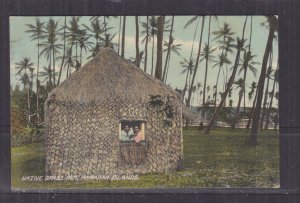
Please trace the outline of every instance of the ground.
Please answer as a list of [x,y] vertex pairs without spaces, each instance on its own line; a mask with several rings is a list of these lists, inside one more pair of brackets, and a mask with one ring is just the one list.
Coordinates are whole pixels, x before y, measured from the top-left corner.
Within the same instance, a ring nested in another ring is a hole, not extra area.
[[271,130],[261,132],[258,140],[259,145],[255,147],[247,145],[246,141],[249,133],[244,129],[237,129],[234,131],[226,128],[222,128],[212,131],[210,135],[202,134],[194,126],[183,130],[184,140],[184,168],[180,171],[167,174],[154,174],[140,175],[138,180],[117,180],[85,181],[81,182],[71,181],[61,181],[33,182],[21,181],[21,177],[26,176],[44,176],[44,159],[45,155],[42,144],[33,144],[25,146],[12,148],[12,187],[15,188],[142,188],[191,187],[279,187],[279,137]]

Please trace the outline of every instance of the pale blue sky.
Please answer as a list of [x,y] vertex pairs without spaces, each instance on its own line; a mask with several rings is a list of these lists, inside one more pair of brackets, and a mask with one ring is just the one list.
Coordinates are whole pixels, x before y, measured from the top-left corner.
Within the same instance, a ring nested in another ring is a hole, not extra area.
[[[16,62],[20,61],[24,57],[29,57],[36,66],[37,60],[36,42],[30,40],[29,34],[25,32],[27,28],[25,24],[35,24],[35,17],[27,17],[19,16],[17,17],[10,17],[10,35],[11,47],[10,51],[11,63],[11,81],[12,85],[17,83],[18,77],[14,68]],[[175,39],[175,44],[182,44],[181,57],[172,53],[168,78],[167,83],[182,90],[185,82],[185,75],[180,75],[182,68],[179,62],[182,61],[182,57],[189,58],[192,46],[196,23],[185,30],[183,28],[185,24],[192,16],[175,16],[174,31],[173,36]],[[260,24],[266,20],[264,16],[253,16],[252,53],[257,55],[256,61],[261,63],[268,35],[268,30]],[[236,33],[234,37],[241,36],[245,16],[218,16],[218,21],[212,21],[211,31],[215,31],[226,22],[231,26],[232,31]],[[135,57],[135,17],[127,17],[126,22],[125,58]],[[215,85],[218,68],[212,68],[213,64],[209,64],[208,73],[208,84],[211,90],[208,94],[212,97],[213,91],[213,86]],[[119,21],[119,17],[115,18],[111,17],[108,21],[108,27],[115,27],[109,33],[117,33],[113,41],[118,43]],[[203,86],[205,67],[205,63],[203,60],[199,65],[195,83],[200,82]],[[273,54],[273,68],[276,68],[278,53],[278,43],[275,39]],[[250,73],[246,82],[248,87],[253,81],[257,81],[261,69],[261,65],[257,65],[258,73],[257,79]],[[196,58],[199,37],[200,33],[201,21],[200,21],[198,30],[195,41],[193,56]],[[206,18],[202,46],[207,42],[208,23],[208,18]],[[152,43],[148,44],[148,74],[151,69],[151,53]],[[80,17],[80,24],[90,25],[89,16]],[[248,20],[245,33],[245,38],[249,39],[250,23],[250,16]],[[235,86],[232,95],[235,107],[237,104],[237,92]],[[43,56],[40,62],[40,67],[49,65],[47,61]],[[64,17],[52,17],[56,20],[59,20],[60,26],[64,24]],[[218,90],[222,91],[223,78],[221,75],[219,82]],[[195,94],[193,101],[194,105],[198,104],[199,96]],[[43,22],[47,21],[50,17],[39,17]],[[214,47],[218,45],[216,41],[211,41],[210,44]],[[84,54],[83,63],[87,62],[86,58],[90,53]],[[140,42],[140,51],[144,50],[145,45]],[[146,17],[142,16],[139,18],[140,22],[147,20]],[[235,53],[229,57],[233,64]],[[168,33],[165,33],[164,40],[168,40]],[[60,64],[60,60],[57,63],[57,71]],[[171,16],[166,16],[166,20],[171,19]],[[242,75],[237,75],[236,79],[242,77]],[[144,37],[140,32],[140,39]],[[251,102],[249,104],[247,99],[246,104],[250,106]],[[72,17],[67,17],[68,22]],[[163,59],[163,64],[165,60],[165,53]],[[215,53],[216,57],[220,50]],[[211,40],[215,37],[212,35]],[[142,29],[140,25],[140,31]],[[155,67],[155,58],[154,65]]]

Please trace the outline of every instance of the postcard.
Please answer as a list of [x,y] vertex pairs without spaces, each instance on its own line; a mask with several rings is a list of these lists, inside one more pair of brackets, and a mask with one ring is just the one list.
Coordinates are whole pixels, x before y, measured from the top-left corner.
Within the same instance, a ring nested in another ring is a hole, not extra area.
[[279,94],[278,33],[278,16],[169,16],[10,16],[11,131],[12,189],[67,189],[72,188],[89,189],[142,188],[279,188],[279,129],[278,98]]

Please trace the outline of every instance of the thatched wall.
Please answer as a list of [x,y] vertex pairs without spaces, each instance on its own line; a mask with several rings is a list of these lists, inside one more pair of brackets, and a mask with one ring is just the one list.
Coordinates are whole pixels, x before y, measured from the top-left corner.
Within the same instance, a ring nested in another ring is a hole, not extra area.
[[[70,102],[54,99],[49,99],[46,104],[46,138],[47,142],[46,175],[95,175],[118,174],[137,174],[153,172],[162,172],[176,170],[180,165],[182,160],[181,107],[180,101],[176,99],[171,100],[174,115],[170,126],[165,126],[164,121],[166,118],[166,114],[163,110],[165,106],[152,106],[147,102],[142,103],[138,102],[134,103],[118,98],[113,98],[97,103]],[[119,139],[119,124],[121,119],[136,120],[145,120],[145,138],[146,148],[135,149],[135,153],[141,153],[145,149],[147,153],[143,155],[145,160],[129,163],[124,160],[122,149]],[[167,98],[163,96],[163,101]]]

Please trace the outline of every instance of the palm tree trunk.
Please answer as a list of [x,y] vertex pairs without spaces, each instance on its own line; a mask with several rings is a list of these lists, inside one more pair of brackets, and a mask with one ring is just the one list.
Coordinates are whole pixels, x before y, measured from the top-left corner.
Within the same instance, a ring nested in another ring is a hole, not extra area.
[[54,87],[56,83],[55,76],[55,60],[54,47],[53,50],[53,60],[52,58],[53,62],[53,81]]
[[154,35],[152,35],[152,65],[151,72],[151,76],[153,76],[154,64]]
[[167,62],[167,68],[165,78],[164,83],[167,83],[167,79],[169,67],[170,58],[171,56],[171,52],[170,52]]
[[[250,32],[249,41],[249,45],[248,52],[252,53],[251,52],[251,48],[252,34],[252,16],[249,18],[251,19],[250,24]],[[244,78],[244,88],[243,86],[244,90],[244,112],[246,108],[246,78]]]
[[80,49],[80,69],[82,65],[82,46]]
[[189,70],[188,69],[186,76],[185,84],[182,95],[182,102],[184,102],[185,93],[187,89],[188,81]]
[[163,16],[159,16],[158,19],[158,23],[157,40],[157,58],[156,62],[155,77],[160,80],[162,81],[162,57],[163,51],[162,47],[163,43],[163,37],[164,25],[164,21],[165,17]]
[[38,58],[37,69],[36,84],[36,112],[37,116],[36,119],[37,117],[36,123],[39,123],[40,121],[39,116],[39,112],[38,114],[39,110],[39,45],[40,47],[39,42],[39,35],[38,38]]
[[214,100],[214,105],[213,112],[215,112],[217,100],[218,88],[218,84],[220,72],[222,67],[220,66],[219,65],[218,75],[217,73],[216,87],[216,92]]
[[135,58],[136,62],[136,66],[139,67],[140,67],[140,61],[139,46],[139,27],[138,16],[135,16],[136,32],[136,60]]
[[62,72],[62,69],[64,64],[65,56],[66,41],[66,17],[65,15],[64,28],[64,40],[63,55],[62,60],[60,68],[58,80],[57,85],[57,87],[60,83],[61,76]]
[[145,51],[145,55],[144,68],[144,72],[147,72],[147,64],[148,50],[148,39],[149,35],[148,24],[149,19],[148,21],[148,15],[146,18],[147,23],[146,21],[146,25],[147,27],[146,30],[147,33],[146,34]]
[[264,122],[265,118],[266,110],[268,98],[269,86],[269,82],[270,76],[269,74],[271,73],[272,59],[272,49],[271,49],[269,61],[269,66],[267,72],[267,82],[265,91],[264,95],[264,99],[262,112],[260,123],[260,129],[263,129]]
[[118,55],[120,51],[120,43],[121,37],[120,39],[121,31],[121,26],[122,20],[122,16],[120,16],[119,19],[119,27],[118,40]]
[[[205,103],[206,91],[206,84],[207,80],[208,64],[208,55],[210,54],[208,53],[207,53],[206,61],[205,70],[204,86],[203,89],[203,105],[202,103],[203,107]],[[211,19],[211,15],[209,18],[209,23],[208,36],[208,40],[207,44],[208,48],[208,51],[209,52],[209,47],[210,35]]]
[[206,133],[210,133],[212,127],[218,114],[223,106],[224,103],[231,88],[235,78],[236,73],[238,68],[240,55],[241,50],[244,44],[244,36],[245,28],[247,21],[247,15],[244,23],[242,35],[242,39],[240,40],[241,41],[237,40],[237,51],[234,66],[233,71],[226,85],[226,89],[222,97],[221,101],[212,118],[206,130]]
[[[52,74],[50,74],[49,77],[49,84],[51,88],[52,86]],[[49,73],[53,72],[51,70],[51,61],[52,59],[50,54],[50,63],[48,67],[48,70],[51,72]]]
[[[191,83],[191,87],[193,87],[199,64],[200,58],[201,49],[202,43],[202,39],[204,28],[205,20],[205,16],[202,16],[202,21],[201,32],[199,41],[198,50],[197,56],[195,64],[195,69],[193,74]],[[190,106],[190,104],[192,93],[192,88],[191,89],[190,87],[188,94],[187,105]]]
[[[270,22],[270,26],[268,38],[264,55],[263,59],[261,72],[257,88],[258,93],[257,94],[257,99],[256,106],[254,110],[252,126],[251,127],[249,143],[252,145],[257,145],[257,139],[259,131],[259,123],[261,111],[261,107],[264,89],[264,85],[266,73],[268,59],[271,49],[275,31],[275,27]],[[271,18],[275,18],[277,17],[273,16],[268,18],[271,20],[275,22],[276,20]]]
[[[247,74],[248,60],[245,60],[243,64],[244,73],[243,80],[242,92],[239,95],[239,99],[237,108],[235,116],[235,118],[232,125],[232,129],[235,129],[235,126],[239,117],[240,109],[241,101],[243,96],[245,92],[245,82]],[[247,52],[248,57],[250,55],[252,54],[249,52]],[[245,108],[244,106],[244,110],[245,112]]]
[[241,91],[239,94],[239,98],[237,107],[234,120],[231,127],[233,129],[235,129],[235,127],[239,117],[240,108],[243,94],[243,92],[242,91],[244,90],[239,90]]
[[123,16],[123,21],[122,36],[122,44],[121,55],[124,59],[124,55],[125,43],[125,30],[126,26],[125,28],[126,24],[126,16]]
[[274,79],[272,90],[272,94],[271,92],[272,95],[270,101],[269,107],[266,114],[266,122],[264,128],[266,130],[268,129],[269,121],[270,114],[272,107],[273,100],[275,91],[276,80]]
[[252,106],[250,116],[247,123],[246,129],[249,130],[253,116],[255,106],[257,98],[257,88],[255,94],[255,95]]
[[169,58],[171,46],[173,42],[172,34],[173,30],[174,20],[174,16],[172,16],[172,20],[170,32],[169,36],[169,40],[168,44],[167,53],[165,61],[163,75],[162,80],[164,83],[165,79],[167,70],[167,66]]

